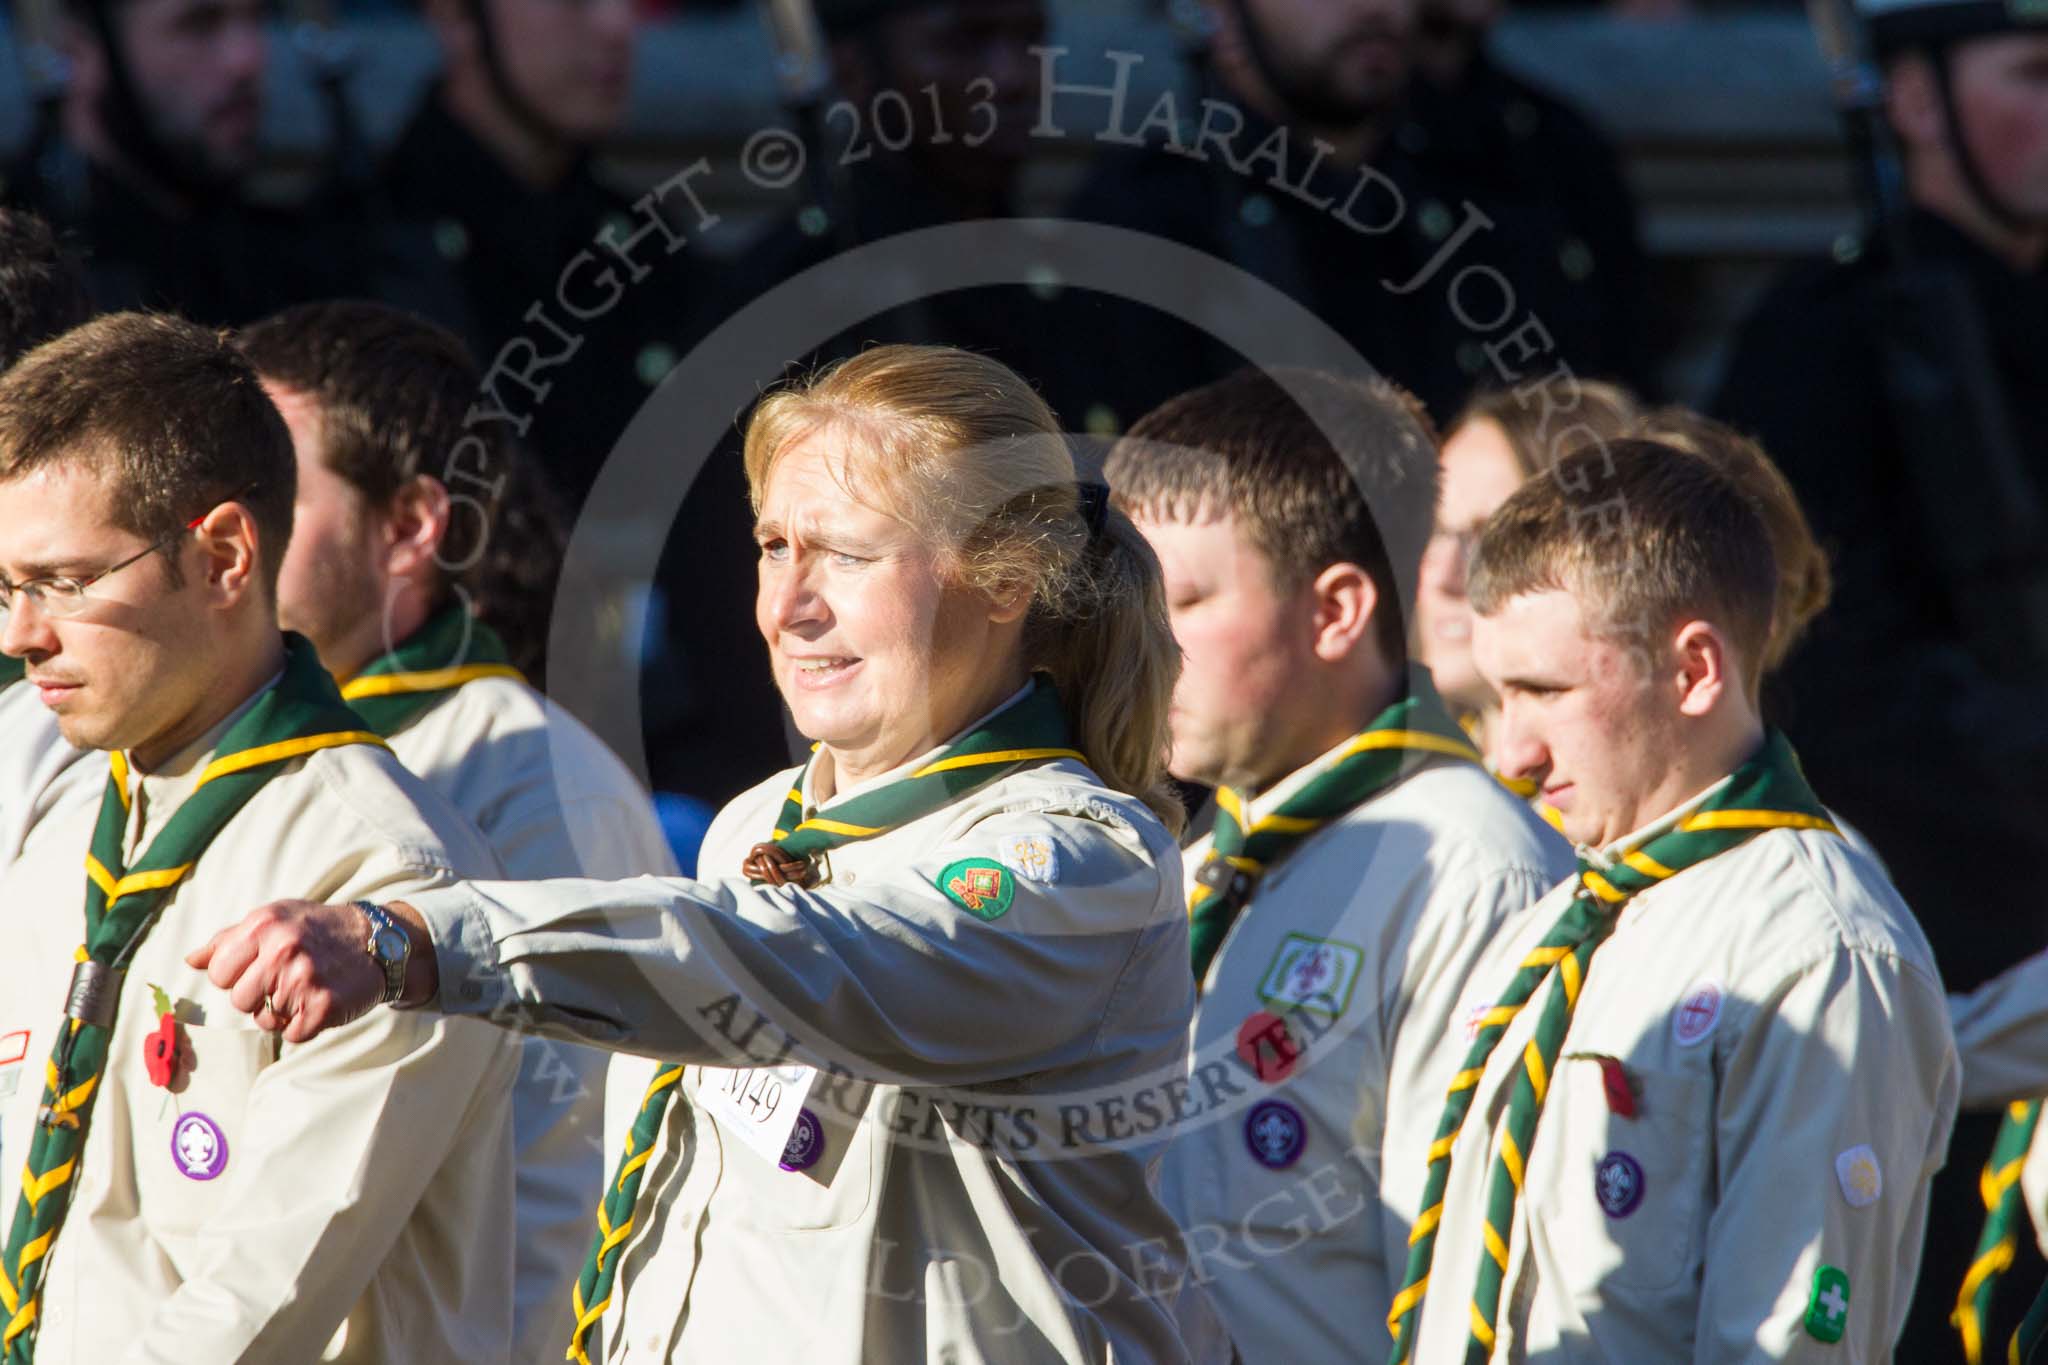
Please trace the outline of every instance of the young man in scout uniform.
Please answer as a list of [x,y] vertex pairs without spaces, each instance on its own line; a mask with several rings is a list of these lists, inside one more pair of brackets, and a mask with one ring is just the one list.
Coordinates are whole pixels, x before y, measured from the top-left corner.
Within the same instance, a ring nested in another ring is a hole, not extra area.
[[[507,661],[506,643],[471,612],[471,582],[448,567],[482,564],[495,549],[481,538],[514,534],[493,516],[451,505],[451,460],[479,487],[503,484],[513,453],[491,434],[464,426],[479,380],[459,340],[439,328],[379,304],[340,302],[297,307],[244,331],[238,339],[291,430],[300,474],[295,527],[278,586],[280,617],[310,640],[347,700],[408,766],[480,828],[513,879],[674,875],[676,868],[646,794],[620,761],[580,722],[547,702]],[[556,1361],[571,1333],[570,1291],[588,1244],[592,1200],[603,1183],[605,1054],[569,1043],[533,1037],[513,1100],[518,1189],[515,1361]],[[652,1062],[620,1060],[638,1068],[628,1089],[635,1102],[652,1074]]]
[[1751,503],[1706,461],[1633,440],[1574,455],[1516,492],[1485,525],[1470,571],[1476,660],[1503,703],[1499,749],[1505,773],[1534,780],[1579,849],[1579,871],[1504,929],[1471,985],[1475,1039],[1440,1109],[1422,1216],[1391,1322],[1399,1362],[1569,1359],[1635,1365],[1706,1360],[1882,1360],[1890,1357],[1918,1267],[1929,1180],[1943,1159],[1960,1081],[1945,999],[1928,947],[1879,867],[1837,833],[1783,737],[1760,723],[1755,699],[1776,581],[1770,539]]
[[1299,371],[1247,372],[1174,400],[1140,421],[1105,465],[1113,490],[1160,557],[1183,669],[1173,698],[1173,775],[1218,787],[1217,829],[1186,857],[1195,976],[1202,993],[1193,1029],[1193,1080],[1236,1096],[1228,1111],[1182,1127],[1167,1155],[1162,1187],[1246,1360],[1383,1360],[1387,1340],[1359,1327],[1386,1314],[1415,1214],[1434,1107],[1463,1050],[1454,1013],[1472,960],[1498,925],[1570,871],[1569,849],[1485,770],[1421,670],[1408,670],[1405,645],[1419,558],[1434,519],[1438,453],[1410,397],[1391,384]]
[[[249,898],[288,889],[347,899],[421,890],[498,867],[487,844],[348,711],[308,643],[277,629],[274,585],[291,531],[295,476],[289,435],[247,363],[217,335],[171,319],[125,314],[101,318],[35,351],[0,382],[0,649],[20,660],[70,742],[107,752],[111,773],[95,812],[42,833],[0,886],[9,932],[0,1002],[27,1027],[31,1070],[5,1105],[0,1143],[21,1184],[0,1194],[0,1358],[6,1365],[135,1362],[504,1360],[509,1349],[513,1222],[508,1091],[519,1066],[516,1040],[477,1025],[384,1011],[304,1047],[254,1028],[182,955]],[[358,945],[391,978],[405,965],[390,934]]]

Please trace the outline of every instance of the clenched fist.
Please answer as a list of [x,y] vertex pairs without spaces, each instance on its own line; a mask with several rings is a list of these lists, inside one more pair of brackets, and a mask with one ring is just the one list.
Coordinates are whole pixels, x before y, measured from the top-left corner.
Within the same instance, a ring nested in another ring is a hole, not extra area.
[[[357,906],[287,901],[264,905],[187,957],[188,965],[205,970],[212,984],[228,993],[233,1006],[253,1016],[262,1029],[281,1033],[285,1042],[300,1043],[361,1016],[384,998],[384,972],[368,951],[370,920]],[[437,985],[433,951],[422,921],[410,906],[397,902],[384,907],[412,938],[412,951],[400,1004],[418,1004],[433,998]]]

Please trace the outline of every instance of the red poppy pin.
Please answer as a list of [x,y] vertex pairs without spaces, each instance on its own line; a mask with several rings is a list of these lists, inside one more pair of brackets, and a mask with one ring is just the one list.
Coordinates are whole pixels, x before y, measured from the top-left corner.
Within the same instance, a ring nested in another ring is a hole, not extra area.
[[144,1057],[147,1074],[152,1086],[171,1089],[179,1078],[180,1038],[176,1016],[169,999],[160,988],[152,987],[159,1022],[156,1028],[144,1037]]
[[1605,1099],[1610,1112],[1618,1117],[1632,1120],[1638,1116],[1640,1101],[1640,1083],[1628,1070],[1621,1060],[1610,1055],[1587,1053],[1572,1053],[1567,1060],[1587,1060],[1597,1062],[1601,1069]]

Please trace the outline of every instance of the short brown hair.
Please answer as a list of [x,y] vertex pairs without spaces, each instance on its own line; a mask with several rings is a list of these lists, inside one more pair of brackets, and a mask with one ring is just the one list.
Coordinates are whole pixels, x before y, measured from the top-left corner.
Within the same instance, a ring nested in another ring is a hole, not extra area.
[[1356,563],[1368,574],[1387,609],[1377,613],[1376,638],[1385,659],[1398,664],[1406,658],[1406,620],[1412,612],[1419,563],[1435,519],[1439,482],[1437,440],[1426,412],[1410,393],[1382,377],[1350,378],[1307,369],[1246,370],[1171,400],[1137,422],[1108,455],[1104,472],[1121,506],[1173,521],[1228,514],[1239,522],[1283,586],[1297,586],[1337,563]]
[[[1563,407],[1551,400],[1551,386],[1486,388],[1473,395],[1448,429],[1452,433],[1475,421],[1490,421],[1501,431],[1525,479],[1551,468],[1566,455],[1587,445],[1600,445],[1638,433],[1630,430],[1641,418],[1640,402],[1628,390],[1612,383],[1571,378],[1572,404]],[[1543,401],[1532,404],[1531,392]]]
[[441,599],[451,583],[466,591],[478,616],[502,634],[515,662],[531,680],[543,677],[548,620],[565,541],[565,516],[536,459],[501,435],[503,423],[471,422],[482,378],[464,342],[445,328],[381,303],[338,299],[296,306],[240,330],[235,342],[266,381],[308,395],[320,410],[321,460],[375,508],[384,508],[400,490],[422,474],[449,486],[457,469],[470,476],[438,549],[435,562],[443,567]]
[[1648,412],[1630,434],[1676,447],[1711,462],[1750,498],[1770,535],[1778,576],[1771,635],[1764,651],[1763,669],[1768,674],[1781,666],[1810,624],[1831,602],[1833,586],[1829,558],[1818,543],[1792,485],[1759,444],[1723,424],[1682,407],[1670,406]]
[[1606,637],[1647,648],[1655,634],[1687,617],[1707,618],[1728,633],[1739,653],[1746,690],[1754,694],[1771,629],[1777,574],[1770,536],[1752,500],[1716,465],[1669,444],[1633,439],[1576,452],[1560,461],[1548,476],[1529,480],[1494,513],[1482,531],[1468,570],[1468,597],[1479,616],[1493,616],[1513,597],[1546,590],[1569,591],[1579,598],[1591,628]]
[[[102,316],[32,351],[0,380],[0,480],[18,479],[41,467],[75,461],[91,463],[109,484],[113,524],[151,541],[168,538],[211,505],[232,498],[248,510],[259,531],[260,570],[266,590],[273,593],[292,529],[297,474],[289,432],[249,364],[223,334],[168,316],[128,312]],[[172,585],[183,584],[175,556],[162,557]]]

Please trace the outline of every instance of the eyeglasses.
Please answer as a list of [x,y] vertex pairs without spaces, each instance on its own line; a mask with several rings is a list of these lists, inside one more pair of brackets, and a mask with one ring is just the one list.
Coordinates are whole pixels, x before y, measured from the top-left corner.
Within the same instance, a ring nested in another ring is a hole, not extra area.
[[227,498],[221,500],[176,530],[136,554],[94,574],[82,578],[65,576],[43,576],[15,584],[0,576],[0,618],[13,611],[16,594],[24,596],[41,612],[59,619],[73,617],[83,610],[88,600],[87,591],[108,577],[166,548],[200,526],[218,507],[241,500],[259,485],[253,481]]

